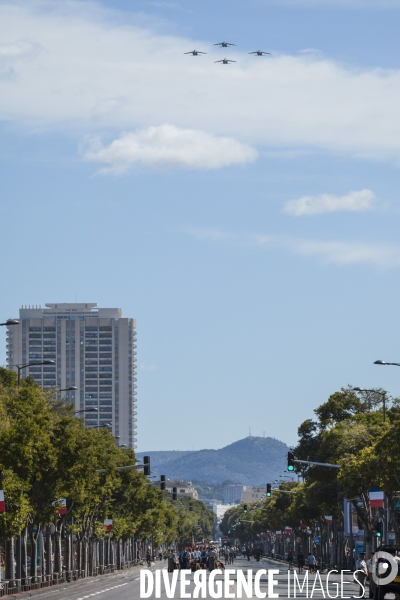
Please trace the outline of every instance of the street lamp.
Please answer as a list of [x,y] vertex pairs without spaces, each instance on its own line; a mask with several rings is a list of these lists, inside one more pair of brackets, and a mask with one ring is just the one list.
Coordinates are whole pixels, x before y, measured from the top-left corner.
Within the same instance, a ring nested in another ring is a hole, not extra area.
[[81,413],[90,412],[98,412],[98,408],[96,407],[92,407],[94,408],[90,408],[78,411],[73,412],[73,415]]
[[25,368],[32,366],[49,365],[56,365],[55,360],[49,359],[45,359],[47,360],[30,362],[29,363],[22,365],[12,365],[15,366],[18,370],[18,386],[20,383],[20,371]]
[[386,393],[385,391],[381,392],[377,390],[369,389],[365,389],[358,387],[354,387],[356,388],[352,388],[352,391],[360,392],[361,393],[366,392],[375,393],[381,395],[383,398],[383,417],[384,423],[386,420]]
[[16,319],[8,319],[6,322],[2,323],[0,323],[0,326],[6,326],[19,325],[20,323],[20,321]]
[[58,390],[59,392],[72,391],[76,391],[78,388],[75,386],[70,386],[70,387]]
[[386,362],[382,360],[378,360],[374,361],[374,364],[381,365],[396,366],[400,366],[400,363],[392,363]]

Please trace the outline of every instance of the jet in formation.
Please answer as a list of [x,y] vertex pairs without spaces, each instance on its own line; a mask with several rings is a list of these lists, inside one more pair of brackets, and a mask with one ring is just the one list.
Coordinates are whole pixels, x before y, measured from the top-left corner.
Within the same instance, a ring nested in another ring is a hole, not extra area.
[[228,64],[230,63],[237,62],[237,61],[232,60],[224,58],[224,59],[216,61],[213,62],[217,63]]
[[220,46],[224,48],[226,48],[230,46],[236,46],[236,44],[225,42],[227,41],[225,41],[218,43],[214,44],[214,46]]
[[208,53],[198,51],[196,50],[192,50],[192,51],[184,53],[185,54],[190,54],[194,56],[203,55],[201,54],[206,54]]
[[[230,46],[236,46],[236,44],[231,43],[225,41],[218,43],[214,44],[214,46],[220,46],[224,48],[228,48]],[[196,50],[193,50],[189,52],[186,52],[183,54],[195,56],[206,54],[208,53]],[[248,53],[258,56],[269,55],[271,55],[271,53],[259,50],[251,52]],[[224,59],[214,62],[216,63],[229,64],[229,63],[238,62],[233,60],[232,60],[224,58]]]
[[258,56],[269,55],[272,53],[262,51],[260,50],[256,50],[258,51],[251,52],[248,54],[253,54]]

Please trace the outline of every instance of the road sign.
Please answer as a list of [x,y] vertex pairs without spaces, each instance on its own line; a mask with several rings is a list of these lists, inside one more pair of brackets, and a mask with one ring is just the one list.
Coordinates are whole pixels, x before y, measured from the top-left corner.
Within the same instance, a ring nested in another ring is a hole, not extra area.
[[320,536],[318,536],[314,538],[314,542],[315,544],[319,544],[321,543],[321,539]]

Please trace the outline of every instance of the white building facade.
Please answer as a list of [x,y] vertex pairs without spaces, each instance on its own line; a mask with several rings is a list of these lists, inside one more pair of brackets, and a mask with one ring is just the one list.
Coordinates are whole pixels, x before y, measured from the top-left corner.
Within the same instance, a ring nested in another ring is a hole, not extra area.
[[96,303],[59,303],[45,304],[45,308],[24,307],[19,310],[20,325],[7,327],[7,367],[17,370],[14,366],[54,359],[55,365],[33,365],[21,370],[21,377],[31,376],[44,390],[54,388],[62,391],[74,386],[78,389],[59,392],[75,405],[75,411],[79,411],[87,426],[92,427],[106,426],[118,439],[118,443],[134,449],[136,445],[136,320],[128,318],[123,318],[121,308],[98,308]]
[[166,480],[166,490],[172,493],[174,488],[178,489],[177,490],[177,497],[190,497],[198,500],[198,493],[191,481],[185,480]]
[[252,487],[254,488],[249,488],[244,490],[242,494],[242,498],[241,502],[244,503],[250,503],[257,502],[266,498],[266,490],[265,488],[257,487]]
[[213,503],[212,508],[212,509],[216,516],[217,522],[219,523],[222,519],[227,511],[235,506],[234,504],[227,504]]

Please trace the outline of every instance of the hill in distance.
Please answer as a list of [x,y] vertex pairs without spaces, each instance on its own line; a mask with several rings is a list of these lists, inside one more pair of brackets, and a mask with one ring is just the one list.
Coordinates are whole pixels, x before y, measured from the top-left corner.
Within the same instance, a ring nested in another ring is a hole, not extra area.
[[194,482],[207,482],[211,484],[222,484],[228,480],[248,486],[264,486],[268,482],[273,482],[287,467],[287,456],[288,448],[286,444],[276,439],[269,437],[257,437],[249,436],[218,450],[182,451],[163,451],[138,453],[137,457],[141,460],[144,455],[149,455],[151,459],[151,468],[155,475],[165,474],[168,479],[185,479]]

